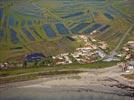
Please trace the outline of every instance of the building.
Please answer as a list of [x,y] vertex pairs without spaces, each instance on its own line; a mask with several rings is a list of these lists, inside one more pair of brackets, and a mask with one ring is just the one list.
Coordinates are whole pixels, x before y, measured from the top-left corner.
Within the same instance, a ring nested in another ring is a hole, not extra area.
[[53,57],[53,60],[54,64],[58,65],[61,64],[71,64],[72,62],[69,57],[69,54],[67,53],[63,53],[65,54],[56,55],[58,56]]
[[130,68],[130,66],[133,70],[134,68],[134,61],[128,61],[127,63],[127,67]]

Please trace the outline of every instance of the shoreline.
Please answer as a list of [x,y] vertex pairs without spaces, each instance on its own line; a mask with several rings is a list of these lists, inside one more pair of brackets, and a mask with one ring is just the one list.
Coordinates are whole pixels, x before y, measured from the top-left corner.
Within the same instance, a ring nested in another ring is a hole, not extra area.
[[112,66],[114,67],[99,69],[85,69],[82,71],[87,71],[73,74],[60,75],[52,76],[45,76],[39,79],[27,81],[22,82],[18,82],[9,84],[1,85],[0,87],[0,91],[5,91],[5,89],[9,89],[9,90],[13,88],[20,89],[32,89],[30,88],[37,89],[43,89],[47,91],[50,90],[51,92],[58,91],[65,92],[63,91],[78,92],[92,92],[99,93],[116,95],[121,96],[133,98],[134,96],[134,80],[127,79],[122,76],[123,73],[122,73],[118,67],[119,66]]

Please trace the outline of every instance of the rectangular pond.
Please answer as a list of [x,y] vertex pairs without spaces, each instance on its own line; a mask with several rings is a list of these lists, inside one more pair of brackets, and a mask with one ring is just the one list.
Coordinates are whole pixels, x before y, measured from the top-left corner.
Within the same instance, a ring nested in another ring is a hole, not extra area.
[[20,42],[17,36],[17,34],[15,30],[14,29],[10,29],[11,35],[10,33],[11,38],[11,42],[14,44],[16,44]]
[[43,28],[45,32],[48,37],[55,37],[56,35],[56,34],[52,28],[49,24],[45,24],[44,26],[43,24]]
[[99,24],[94,24],[93,26],[84,31],[84,33],[88,34],[89,33],[90,33],[99,28],[103,25]]
[[89,25],[91,24],[89,23],[81,23],[79,24],[72,29],[70,30],[74,33],[77,33],[81,30],[85,28]]
[[68,28],[65,27],[64,24],[58,23],[57,22],[56,27],[59,33],[64,35],[65,34],[69,34],[69,32]]

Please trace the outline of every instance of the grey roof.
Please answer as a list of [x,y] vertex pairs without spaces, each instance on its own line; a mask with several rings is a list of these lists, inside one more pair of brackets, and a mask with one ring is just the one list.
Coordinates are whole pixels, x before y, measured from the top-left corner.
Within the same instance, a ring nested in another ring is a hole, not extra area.
[[134,61],[129,61],[128,64],[134,66]]

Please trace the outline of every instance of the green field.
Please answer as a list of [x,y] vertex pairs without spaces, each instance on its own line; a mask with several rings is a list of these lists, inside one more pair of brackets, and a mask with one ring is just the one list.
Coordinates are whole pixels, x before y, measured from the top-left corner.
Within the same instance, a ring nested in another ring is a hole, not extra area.
[[[33,52],[40,52],[48,56],[52,55],[56,55],[60,53],[67,52],[72,52],[74,49],[83,45],[83,41],[75,40],[77,41],[72,41],[67,38],[67,36],[71,36],[75,34],[90,34],[94,30],[101,30],[98,28],[102,28],[106,25],[110,26],[108,28],[95,35],[96,38],[106,41],[110,45],[111,51],[121,39],[130,26],[133,24],[134,20],[133,4],[134,4],[133,0],[90,0],[33,0],[4,0],[0,2],[0,62],[3,61],[12,59],[18,59],[22,58],[26,54]],[[132,31],[128,36],[125,41],[134,40],[134,32]],[[98,27],[95,25],[101,25]]]

